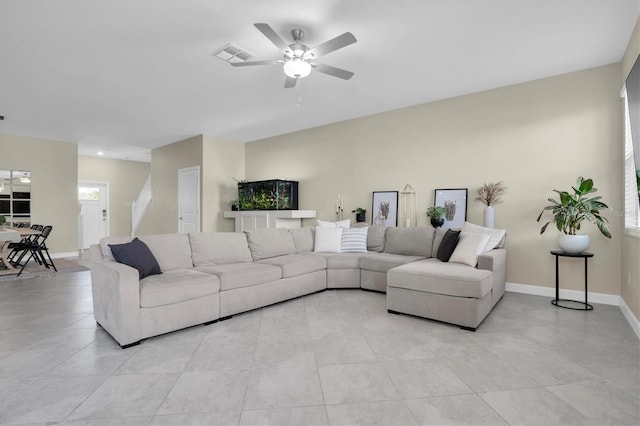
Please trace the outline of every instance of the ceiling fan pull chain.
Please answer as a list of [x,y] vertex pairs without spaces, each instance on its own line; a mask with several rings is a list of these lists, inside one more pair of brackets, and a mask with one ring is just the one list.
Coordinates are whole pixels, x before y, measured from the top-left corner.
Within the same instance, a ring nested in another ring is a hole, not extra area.
[[296,96],[297,100],[296,107],[299,110],[302,102],[302,96],[300,92],[301,81],[298,81],[298,84],[295,86],[296,90]]

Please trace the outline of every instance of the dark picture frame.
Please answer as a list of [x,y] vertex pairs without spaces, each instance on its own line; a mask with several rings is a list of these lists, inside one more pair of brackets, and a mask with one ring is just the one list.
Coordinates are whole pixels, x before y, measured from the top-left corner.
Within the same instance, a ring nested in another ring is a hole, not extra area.
[[372,198],[372,213],[371,220],[372,225],[391,227],[397,226],[398,222],[398,201],[399,191],[374,191]]
[[468,188],[454,188],[452,189],[435,189],[434,201],[434,205],[444,207],[446,211],[443,228],[453,228],[457,229],[462,228],[466,220],[467,210]]

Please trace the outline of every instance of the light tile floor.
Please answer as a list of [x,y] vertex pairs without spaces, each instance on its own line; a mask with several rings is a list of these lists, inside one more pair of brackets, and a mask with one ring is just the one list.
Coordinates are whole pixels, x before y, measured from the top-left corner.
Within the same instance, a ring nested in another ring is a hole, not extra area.
[[386,312],[384,295],[360,290],[330,290],[237,316],[216,324],[196,327],[146,340],[142,345],[123,350],[93,321],[89,272],[78,272],[40,278],[0,282],[0,424],[129,425],[245,425],[402,424],[443,425],[447,424],[526,425],[556,424],[635,425],[640,424],[640,342],[617,307],[596,305],[593,312],[570,311],[551,306],[549,298],[508,293],[475,333],[444,324]]

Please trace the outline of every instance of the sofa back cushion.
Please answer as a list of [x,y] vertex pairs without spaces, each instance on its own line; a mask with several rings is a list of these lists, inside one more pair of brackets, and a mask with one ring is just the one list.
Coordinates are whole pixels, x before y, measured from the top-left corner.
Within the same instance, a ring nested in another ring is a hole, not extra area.
[[437,254],[442,240],[448,229],[446,228],[439,227],[434,229],[434,237],[432,249],[432,253],[431,257],[437,257]]
[[428,258],[432,256],[432,247],[434,236],[434,229],[425,227],[405,228],[389,227],[386,231],[386,241],[384,247],[384,252],[387,253],[411,256],[422,256]]
[[265,228],[245,231],[249,245],[253,260],[257,260],[284,255],[296,253],[296,247],[292,235],[288,229],[278,228]]
[[248,245],[247,239],[245,233],[225,232],[220,232],[216,233],[189,233],[189,240],[191,245],[192,257],[194,266],[205,266],[247,262],[252,262],[252,257]]
[[315,229],[311,227],[305,227],[301,228],[294,228],[288,229],[293,239],[297,254],[298,253],[310,252],[314,251],[314,237]]
[[99,243],[101,253],[104,260],[115,261],[115,259],[109,246],[115,244],[123,244],[128,243],[132,241],[134,237],[128,236],[120,236],[118,237],[110,237],[102,238]]
[[162,271],[169,271],[177,269],[185,269],[192,268],[193,264],[191,256],[191,248],[189,242],[189,238],[187,234],[173,233],[175,234],[163,234],[155,235],[141,236],[138,238],[147,245],[157,260]]
[[385,231],[387,229],[383,226],[371,226],[368,228],[367,241],[367,249],[371,251],[379,252],[383,251],[385,244]]

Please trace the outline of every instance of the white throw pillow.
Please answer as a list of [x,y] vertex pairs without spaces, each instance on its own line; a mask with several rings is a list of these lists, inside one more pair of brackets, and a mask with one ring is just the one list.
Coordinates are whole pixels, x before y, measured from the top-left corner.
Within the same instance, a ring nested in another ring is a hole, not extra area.
[[489,235],[489,239],[483,251],[486,252],[496,248],[502,247],[504,245],[504,241],[506,234],[506,230],[502,229],[497,229],[489,228],[477,225],[467,222],[465,222],[461,232],[472,233],[476,233],[485,234]]
[[367,253],[367,243],[368,227],[357,227],[355,228],[346,228],[342,229],[341,252],[344,253]]
[[350,228],[350,220],[348,219],[346,220],[338,221],[336,222],[317,220],[317,226],[323,227],[326,228]]
[[320,252],[341,253],[341,245],[343,228],[331,228],[316,226],[314,252]]
[[489,239],[489,234],[471,233],[461,232],[459,235],[458,243],[448,262],[465,264],[475,268],[477,264],[478,255],[482,253]]

